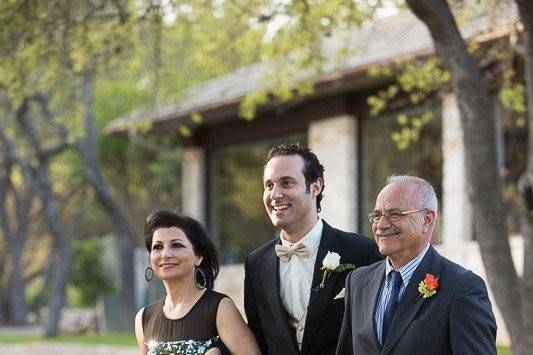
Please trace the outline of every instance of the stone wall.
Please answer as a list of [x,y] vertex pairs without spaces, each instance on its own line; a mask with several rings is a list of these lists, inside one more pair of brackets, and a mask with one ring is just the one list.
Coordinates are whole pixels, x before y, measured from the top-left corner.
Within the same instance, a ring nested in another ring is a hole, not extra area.
[[308,130],[308,145],[318,157],[325,169],[324,173],[325,187],[320,216],[330,224],[344,230],[357,230],[357,214],[353,212],[358,210],[357,201],[357,158],[357,123],[354,116],[345,115],[312,122]]

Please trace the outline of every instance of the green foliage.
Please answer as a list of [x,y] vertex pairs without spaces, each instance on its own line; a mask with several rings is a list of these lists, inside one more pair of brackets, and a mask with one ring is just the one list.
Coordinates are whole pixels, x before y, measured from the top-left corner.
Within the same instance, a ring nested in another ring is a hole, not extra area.
[[184,137],[185,138],[191,137],[193,132],[192,133],[192,129],[187,125],[183,124],[179,126],[179,131],[180,135]]
[[450,79],[450,75],[448,71],[444,70],[440,61],[441,60],[434,56],[422,61],[409,61],[405,63],[402,71],[397,79],[401,89],[407,93],[412,93],[416,94],[416,99],[411,101],[415,104],[420,103],[421,98],[425,97],[448,84]]
[[111,59],[116,59],[129,42],[131,22],[126,21],[121,12],[125,2],[105,3],[100,7],[93,7],[84,1],[75,1],[68,6],[61,0],[53,0],[44,2],[34,2],[14,1],[0,2],[0,27],[2,31],[0,42],[0,83],[14,105],[18,105],[24,97],[37,91],[51,93],[52,107],[73,130],[80,127],[72,117],[80,118],[80,109],[76,97],[79,93],[80,74],[88,68],[92,68],[101,63],[111,64]]
[[124,137],[120,137],[107,135],[103,132],[103,128],[112,120],[141,106],[148,102],[148,95],[147,90],[136,85],[134,80],[128,77],[122,77],[110,79],[103,77],[97,82],[95,90],[94,112],[98,128],[98,150],[103,153],[99,155],[101,161],[105,164],[113,164],[118,160],[124,160],[128,146],[128,142]]
[[253,93],[246,96],[242,101],[240,105],[239,111],[239,115],[248,121],[254,119],[255,117],[258,106],[266,104],[268,101],[268,94],[264,91],[258,91]]
[[503,72],[502,84],[499,93],[499,98],[502,105],[510,115],[511,121],[510,123],[508,119],[507,123],[519,127],[524,127],[527,122],[526,115],[527,111],[526,94],[526,85],[513,68],[508,68]]
[[103,295],[112,291],[113,287],[112,283],[106,275],[106,272],[101,261],[102,249],[102,244],[100,238],[92,238],[80,241],[75,241],[73,245],[75,252],[75,259],[72,271],[72,275],[70,283],[78,292],[79,301],[81,306],[94,306],[96,301],[97,296]]
[[34,304],[39,296],[42,289],[43,288],[44,278],[39,278],[28,284],[26,286],[26,293],[25,297],[28,304]]
[[201,114],[197,112],[193,112],[191,115],[191,120],[193,124],[199,125],[203,122],[203,118]]
[[299,1],[272,2],[256,1],[252,2],[241,0],[236,2],[242,9],[246,9],[245,15],[254,23],[256,28],[262,27],[261,62],[269,64],[269,70],[263,75],[261,88],[257,91],[249,94],[241,101],[239,115],[246,120],[251,120],[255,117],[258,107],[266,104],[270,101],[283,102],[293,99],[295,95],[302,96],[311,94],[313,90],[313,80],[316,76],[325,72],[326,68],[338,68],[351,50],[341,46],[336,52],[325,52],[325,43],[332,35],[341,35],[346,31],[359,26],[371,18],[378,4],[373,5],[363,2],[357,2],[346,0],[318,0],[311,3]]
[[385,98],[378,94],[379,95],[372,95],[367,98],[367,104],[369,105],[370,109],[369,114],[373,117],[377,116],[386,109],[387,105],[387,101],[386,98]]
[[334,271],[338,273],[343,272],[347,270],[351,270],[355,269],[355,265],[351,263],[344,263],[339,265]]
[[[436,92],[443,89],[449,84],[450,78],[449,72],[443,69],[440,61],[437,57],[433,56],[423,60],[406,60],[398,61],[393,65],[372,67],[368,70],[368,74],[373,77],[393,77],[397,80],[384,90],[380,90],[375,94],[367,97],[370,116],[375,117],[388,110],[395,110],[389,107],[397,102],[402,102],[403,98],[407,97],[411,106],[417,106],[422,105],[434,96]],[[430,110],[417,115],[410,116],[402,112],[395,117],[400,129],[391,133],[391,139],[399,150],[407,150],[412,142],[417,142],[419,138],[421,129],[433,119],[433,114]]]
[[302,96],[311,95],[314,91],[314,83],[309,80],[305,80],[307,81],[302,81],[296,84],[296,93],[298,96]]
[[[166,205],[177,205],[179,200],[180,165],[175,140],[170,144],[131,138],[106,135],[102,130],[109,121],[144,105],[149,109],[181,97],[186,88],[259,60],[259,51],[266,25],[252,25],[248,11],[242,9],[259,8],[264,4],[242,1],[213,3],[197,0],[162,5],[157,2],[120,0],[93,6],[85,1],[77,0],[66,3],[62,0],[35,2],[15,0],[0,3],[0,89],[15,108],[25,96],[39,90],[49,95],[53,112],[71,131],[71,141],[86,134],[82,120],[85,110],[83,106],[82,76],[85,70],[96,70],[96,77],[93,110],[97,126],[98,161],[112,194],[123,207],[131,221],[142,219],[147,211],[162,203]],[[92,192],[86,187],[85,170],[76,154],[70,151],[52,162],[54,191],[65,200],[62,206],[68,230],[85,236],[103,234],[113,227]],[[202,120],[199,114],[191,114],[192,124],[178,128],[182,135],[188,137]],[[151,128],[151,122],[144,121],[131,128],[140,136]]]
[[401,127],[399,131],[395,131],[391,133],[391,140],[395,143],[397,148],[401,151],[407,150],[411,144],[419,140],[421,129],[433,119],[434,115],[432,111],[425,111],[418,115],[409,116],[404,113],[402,113],[396,116],[397,123]]
[[170,195],[177,194],[175,193],[181,189],[179,185],[181,173],[181,155],[182,151],[181,148],[169,146],[167,151],[164,153],[157,154],[149,165],[149,169],[152,175],[151,180],[154,190],[158,191],[163,195],[165,194]]
[[273,96],[283,102],[289,101],[289,100],[293,98],[293,93],[291,89],[288,85],[280,85],[282,86],[277,86],[272,92]]
[[423,60],[417,60],[397,61],[394,65],[390,65],[378,67],[371,67],[368,72],[369,76],[376,77],[380,76],[387,77],[392,77],[393,73],[397,73],[395,77],[396,83],[392,84],[385,90],[379,90],[376,95],[371,95],[366,99],[370,109],[370,115],[375,117],[388,109],[389,104],[395,99],[401,95],[407,95],[411,104],[418,105],[422,103],[428,98],[435,94],[436,91],[446,87],[450,80],[449,72],[443,69],[439,59],[433,56]]
[[391,77],[393,74],[393,70],[391,66],[385,65],[387,66],[371,66],[368,70],[368,75],[375,78],[378,77]]
[[502,88],[500,92],[500,98],[502,103],[505,107],[517,112],[521,113],[525,113],[527,109],[525,101],[525,93],[526,89],[524,83],[512,83],[510,86]]

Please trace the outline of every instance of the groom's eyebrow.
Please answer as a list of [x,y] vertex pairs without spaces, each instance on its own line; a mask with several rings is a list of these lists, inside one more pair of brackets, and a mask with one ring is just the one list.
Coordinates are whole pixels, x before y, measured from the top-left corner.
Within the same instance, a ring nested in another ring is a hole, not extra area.
[[290,176],[281,176],[283,177],[268,179],[264,180],[263,183],[271,182],[275,182],[292,181],[296,181],[296,179],[294,177]]

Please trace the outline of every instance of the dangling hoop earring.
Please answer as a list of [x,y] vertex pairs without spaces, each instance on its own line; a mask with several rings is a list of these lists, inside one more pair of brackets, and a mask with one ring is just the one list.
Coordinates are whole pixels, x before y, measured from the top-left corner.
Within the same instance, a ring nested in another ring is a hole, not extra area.
[[154,275],[154,271],[151,267],[147,267],[145,270],[145,272],[144,276],[146,281],[151,281]]
[[[205,289],[207,286],[207,279],[204,272],[200,267],[196,266],[195,267],[195,273],[194,271],[195,278],[194,283],[195,281],[195,286],[199,289]],[[201,282],[198,281],[198,279],[201,279]]]

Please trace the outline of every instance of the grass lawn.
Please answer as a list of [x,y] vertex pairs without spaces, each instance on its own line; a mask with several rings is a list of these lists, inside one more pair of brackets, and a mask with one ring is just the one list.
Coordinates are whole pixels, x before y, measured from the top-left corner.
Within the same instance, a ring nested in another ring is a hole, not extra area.
[[512,354],[510,348],[501,346],[498,346],[497,350],[497,354],[500,355],[510,355]]
[[[136,341],[134,335],[130,333],[113,333],[111,334],[91,334],[75,336],[61,336],[54,338],[46,338],[41,336],[23,335],[8,335],[0,334],[0,344],[15,343],[30,343],[34,342],[57,343],[65,343],[94,344],[120,345],[129,346],[136,346]],[[499,345],[497,355],[511,355],[510,349]]]
[[12,334],[8,335],[0,334],[0,344],[15,343],[32,343],[36,342],[55,343],[68,343],[91,344],[123,345],[128,346],[136,346],[136,341],[134,335],[130,333],[113,333],[111,334],[90,334],[75,336],[60,336],[53,338],[47,338],[42,336],[32,335],[14,335]]

